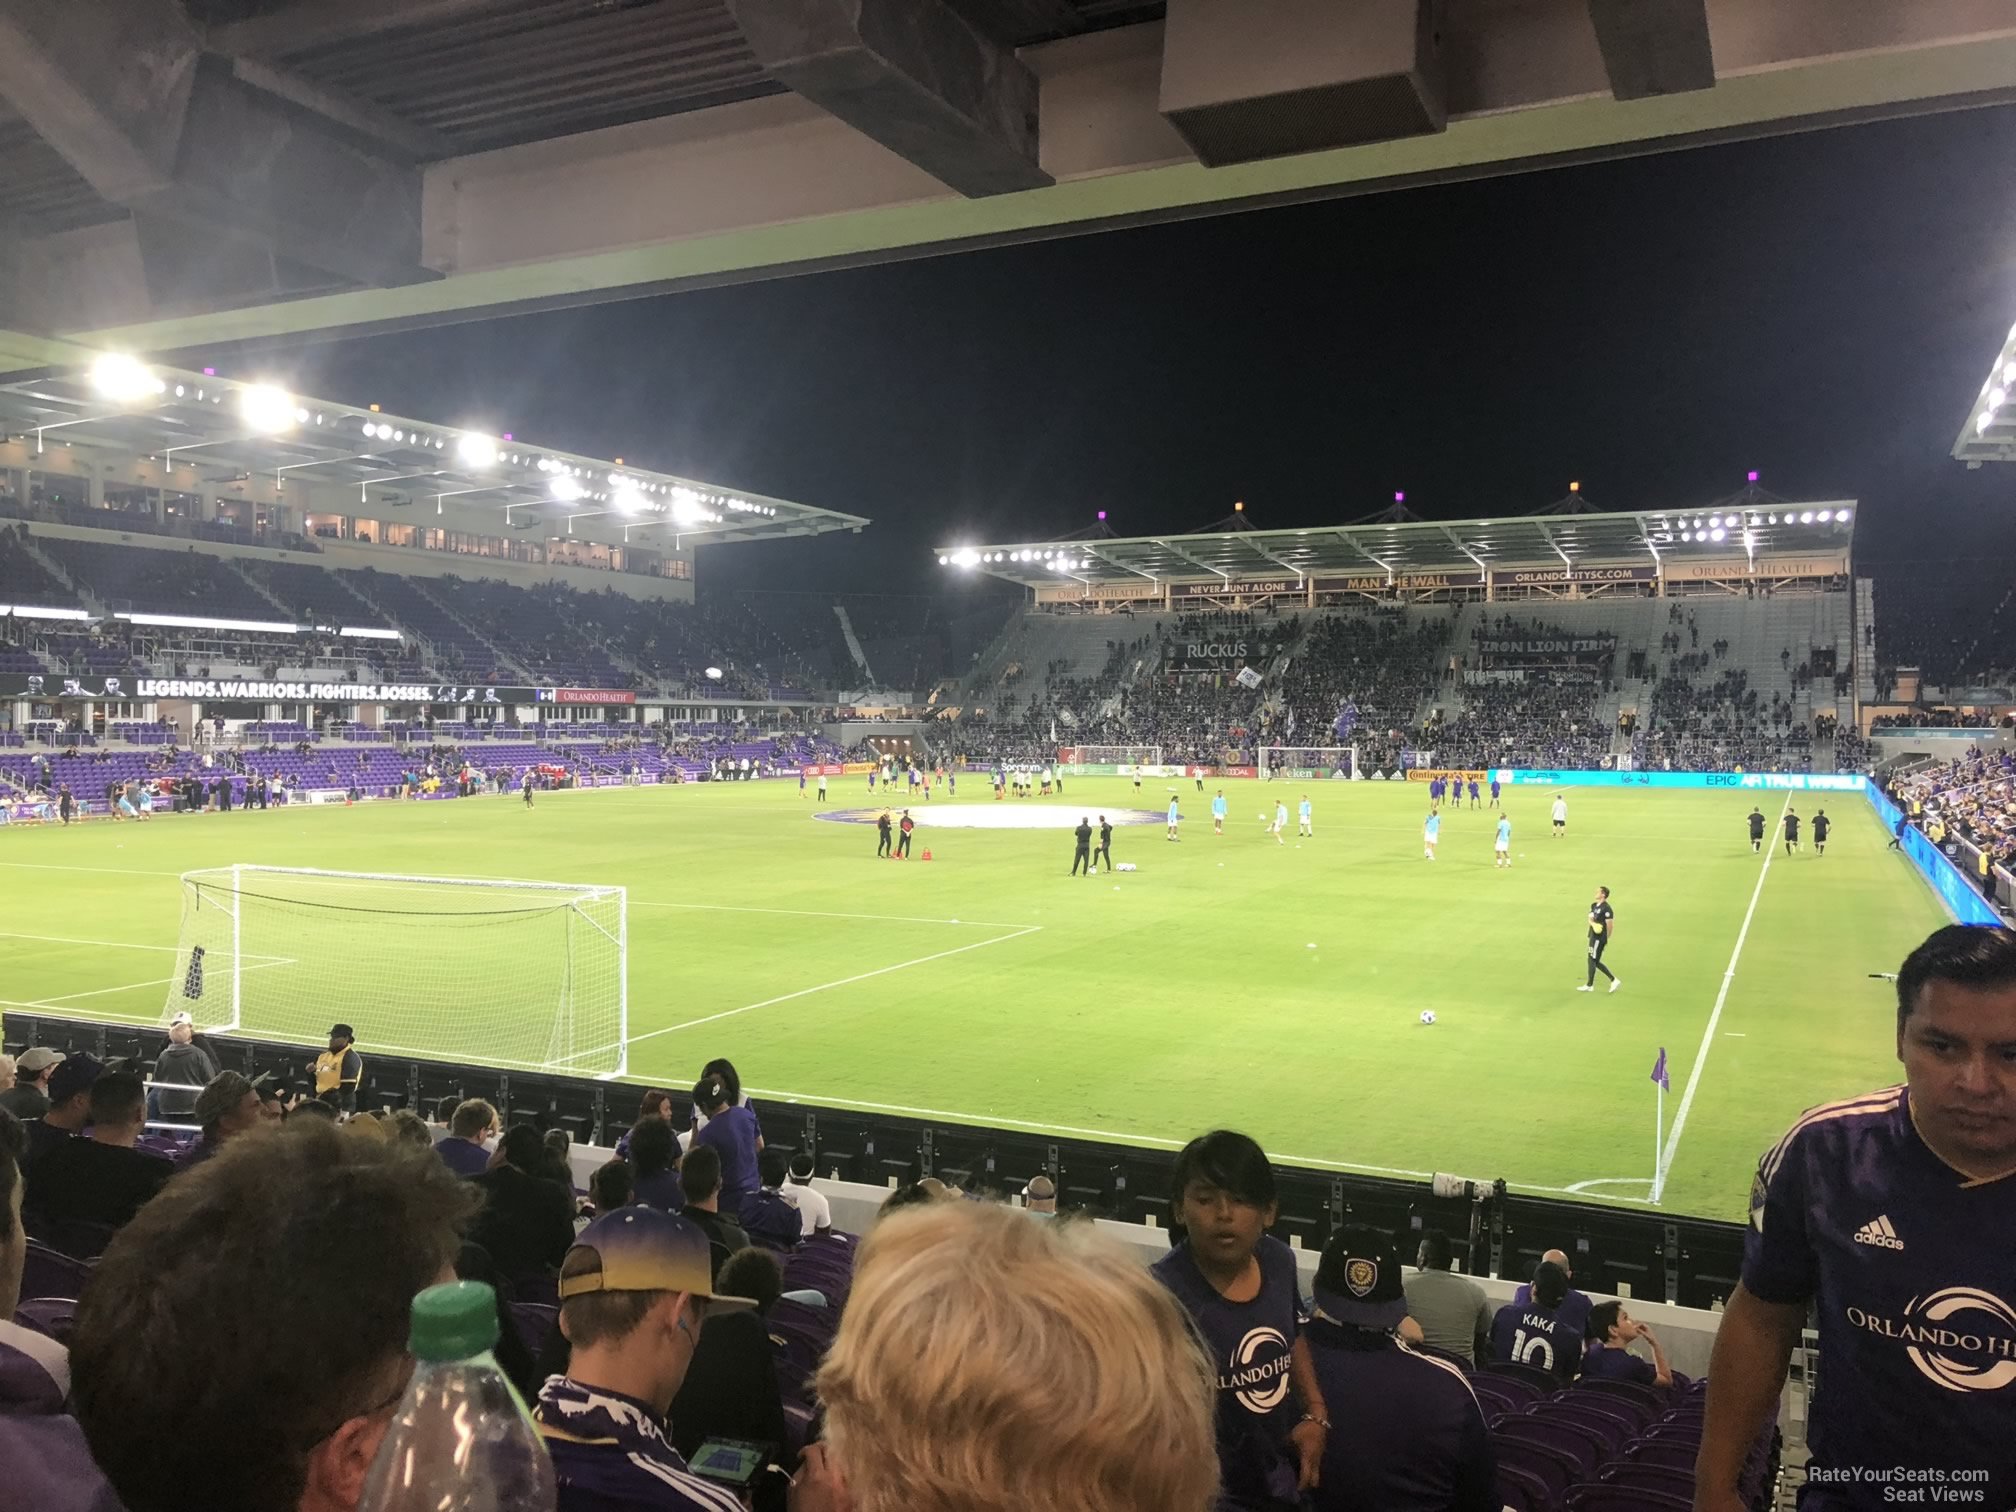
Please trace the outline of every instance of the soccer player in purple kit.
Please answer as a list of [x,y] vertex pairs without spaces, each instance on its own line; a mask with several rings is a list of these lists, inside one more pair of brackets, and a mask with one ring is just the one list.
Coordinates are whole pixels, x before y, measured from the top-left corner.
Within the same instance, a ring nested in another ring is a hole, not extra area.
[[1855,1512],[1934,1498],[2000,1510],[2016,1506],[2016,1178],[2016,931],[1952,924],[1936,931],[1905,960],[1898,974],[1896,1050],[1905,1070],[1905,1084],[1811,1109],[1762,1159],[1753,1184],[1742,1274],[1719,1325],[1710,1368],[1705,1431],[1696,1467],[1697,1512],[1737,1512],[1737,1480],[1747,1451],[1776,1408],[1788,1363],[1810,1311],[1816,1312],[1823,1371],[1808,1415],[1809,1468],[1801,1512]]
[[1189,1313],[1200,1331],[1218,1378],[1217,1430],[1223,1485],[1221,1512],[1292,1512],[1302,1506],[1301,1492],[1317,1484],[1330,1422],[1305,1342],[1300,1336],[1301,1304],[1293,1251],[1265,1232],[1278,1213],[1274,1175],[1260,1146],[1244,1134],[1221,1130],[1193,1139],[1178,1156],[1172,1184],[1171,1224],[1175,1247],[1151,1269]]

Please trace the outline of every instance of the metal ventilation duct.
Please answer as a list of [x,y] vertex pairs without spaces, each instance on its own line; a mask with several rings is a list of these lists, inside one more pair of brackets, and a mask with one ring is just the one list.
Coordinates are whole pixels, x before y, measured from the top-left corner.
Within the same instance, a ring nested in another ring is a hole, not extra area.
[[1159,107],[1206,166],[1219,166],[1439,133],[1446,124],[1437,0],[1168,0]]

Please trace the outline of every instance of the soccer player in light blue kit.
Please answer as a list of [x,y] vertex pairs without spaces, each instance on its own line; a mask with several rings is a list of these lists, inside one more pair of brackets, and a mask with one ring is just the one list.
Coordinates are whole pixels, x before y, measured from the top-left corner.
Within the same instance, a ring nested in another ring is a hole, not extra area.
[[1214,833],[1222,835],[1224,822],[1227,814],[1227,802],[1221,789],[1213,799],[1210,807],[1214,825]]
[[1439,814],[1431,810],[1425,819],[1423,836],[1425,858],[1432,862],[1435,858],[1435,851],[1439,838]]
[[1179,841],[1178,828],[1180,817],[1178,802],[1177,798],[1172,794],[1169,803],[1167,817],[1167,841]]
[[1298,811],[1298,837],[1313,837],[1313,810],[1310,798],[1306,794],[1299,800]]
[[1494,848],[1495,854],[1495,867],[1509,868],[1511,864],[1510,847],[1511,824],[1508,816],[1502,812],[1496,826],[1496,835]]

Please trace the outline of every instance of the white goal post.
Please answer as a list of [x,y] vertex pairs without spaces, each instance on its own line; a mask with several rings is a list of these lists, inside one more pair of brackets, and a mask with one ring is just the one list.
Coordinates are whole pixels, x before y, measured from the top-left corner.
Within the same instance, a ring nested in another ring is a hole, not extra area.
[[162,1020],[187,1011],[199,1028],[304,1044],[324,1043],[332,1023],[355,1027],[360,1049],[558,1073],[617,1076],[627,1071],[627,891],[624,887],[464,877],[438,877],[239,865],[183,873],[180,935]]
[[1257,751],[1259,775],[1264,778],[1328,779],[1335,775],[1354,780],[1358,774],[1357,749],[1356,744],[1345,746],[1261,746]]
[[1090,767],[1109,766],[1162,766],[1164,749],[1158,745],[1105,745],[1060,746],[1058,750],[1059,765],[1075,771]]

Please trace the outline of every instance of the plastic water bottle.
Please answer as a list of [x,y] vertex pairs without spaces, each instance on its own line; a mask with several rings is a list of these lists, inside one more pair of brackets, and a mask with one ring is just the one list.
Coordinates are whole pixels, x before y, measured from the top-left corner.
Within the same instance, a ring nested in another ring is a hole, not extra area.
[[455,1282],[423,1290],[412,1305],[409,1348],[417,1366],[367,1477],[358,1512],[555,1512],[556,1486],[550,1458],[523,1402],[491,1354],[500,1332],[495,1294],[487,1283]]

